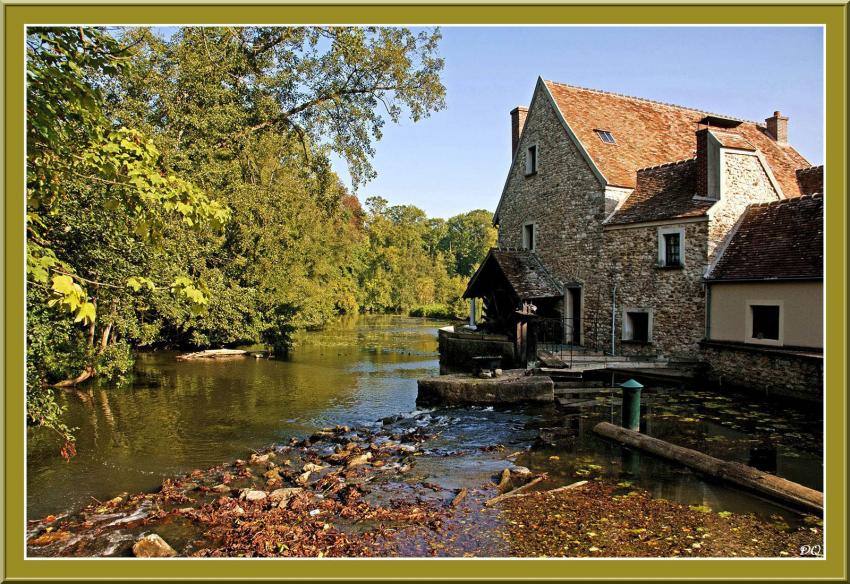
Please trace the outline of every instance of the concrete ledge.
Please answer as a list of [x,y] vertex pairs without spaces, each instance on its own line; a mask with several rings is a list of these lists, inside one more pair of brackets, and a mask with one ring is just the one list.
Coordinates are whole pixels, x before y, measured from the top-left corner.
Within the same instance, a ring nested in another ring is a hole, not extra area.
[[416,404],[425,406],[475,404],[507,404],[532,402],[541,403],[550,403],[554,401],[554,383],[549,377],[524,375],[524,370],[505,371],[503,376],[491,379],[480,379],[467,374],[445,375],[418,380],[418,392]]

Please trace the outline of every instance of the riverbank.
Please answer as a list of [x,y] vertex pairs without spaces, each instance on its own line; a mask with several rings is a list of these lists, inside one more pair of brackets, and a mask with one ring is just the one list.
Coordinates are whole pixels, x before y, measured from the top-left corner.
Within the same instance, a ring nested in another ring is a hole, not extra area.
[[367,315],[342,319],[323,330],[300,334],[292,351],[286,358],[177,362],[177,351],[156,351],[138,354],[131,383],[120,387],[97,382],[72,390],[56,390],[56,402],[66,409],[63,417],[68,425],[76,428],[77,456],[67,463],[57,454],[62,445],[54,432],[40,428],[27,428],[27,514],[29,518],[75,511],[96,499],[107,500],[122,492],[147,492],[157,488],[163,479],[244,456],[250,449],[287,440],[292,435],[304,436],[324,426],[365,424],[389,415],[410,411],[415,407],[416,379],[438,372],[437,330],[444,322],[396,316]]
[[[524,493],[487,507],[487,500],[530,481],[532,472],[511,462],[516,453],[503,452],[503,467],[509,470],[499,489],[494,480],[474,488],[453,489],[418,479],[411,471],[421,461],[440,456],[426,448],[438,436],[422,426],[399,428],[391,421],[381,430],[340,426],[319,431],[304,439],[252,453],[249,457],[165,480],[157,492],[119,495],[109,501],[92,503],[76,514],[30,521],[27,548],[30,556],[129,556],[140,539],[154,533],[168,544],[158,554],[201,557],[266,556],[296,557],[463,556],[493,557],[528,556],[672,557],[676,556],[763,557],[799,555],[800,546],[822,544],[822,531],[815,517],[793,528],[778,517],[769,522],[750,514],[731,513],[654,498],[647,491],[598,477],[567,491]],[[559,485],[542,474],[535,488],[544,491]]]
[[[498,494],[495,484],[506,467],[527,467],[533,475],[549,477],[534,488],[546,490],[585,480],[614,489],[611,498],[636,490],[699,514],[706,507],[738,518],[752,514],[752,525],[788,524],[788,533],[817,526],[796,513],[663,460],[626,449],[591,432],[596,423],[620,419],[619,398],[614,394],[594,400],[596,404],[566,413],[552,406],[523,404],[509,406],[415,409],[416,380],[437,373],[437,323],[401,317],[362,317],[332,329],[306,334],[286,360],[242,359],[223,362],[177,362],[175,353],[159,352],[140,356],[133,385],[127,388],[90,387],[60,394],[70,422],[79,428],[78,456],[67,463],[56,456],[53,442],[28,439],[27,496],[30,556],[128,556],[136,539],[157,532],[181,557],[202,554],[464,556],[500,557],[556,552],[543,546],[535,550],[523,549],[529,522],[508,516],[510,506],[482,507],[483,501]],[[747,396],[711,391],[695,381],[694,386],[671,391],[647,386],[643,393],[641,432],[723,459],[740,462],[822,490],[822,423],[818,413]],[[367,464],[349,467],[325,458],[351,442],[359,444],[358,455],[373,454]],[[326,437],[307,447],[302,442],[324,427],[333,428],[347,425],[359,439]],[[279,488],[303,488],[284,508],[272,505],[272,494]],[[252,448],[273,444],[274,457],[260,464],[251,463]],[[286,548],[263,551],[249,545],[255,536],[260,541],[283,541]],[[324,476],[344,480],[342,491],[325,494]],[[694,530],[711,516],[692,515],[682,526]],[[295,482],[307,464],[316,464],[304,486]],[[652,528],[622,526],[605,537],[628,536],[628,530]],[[280,468],[281,486],[267,483],[274,468]],[[578,529],[566,520],[558,529],[569,535]],[[591,491],[587,504],[610,504]],[[752,552],[774,555],[787,549],[761,548]],[[627,507],[611,506],[611,515],[633,512]],[[265,493],[253,502],[243,489]],[[582,552],[566,540],[568,556]],[[514,487],[530,479],[516,472]],[[465,488],[466,496],[453,508],[451,503]],[[310,544],[300,548],[286,540]]]

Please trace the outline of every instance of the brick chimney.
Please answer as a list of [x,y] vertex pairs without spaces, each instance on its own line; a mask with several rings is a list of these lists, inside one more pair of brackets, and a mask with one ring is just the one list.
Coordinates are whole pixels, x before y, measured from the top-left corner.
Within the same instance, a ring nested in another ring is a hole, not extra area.
[[765,123],[769,134],[776,142],[784,144],[787,143],[788,120],[789,118],[781,115],[780,111],[775,111],[772,117],[766,119]]
[[703,197],[708,197],[708,144],[709,128],[702,128],[696,132],[696,195]]
[[519,106],[510,111],[511,121],[512,149],[512,155],[516,153],[520,138],[525,122],[528,111],[526,107]]

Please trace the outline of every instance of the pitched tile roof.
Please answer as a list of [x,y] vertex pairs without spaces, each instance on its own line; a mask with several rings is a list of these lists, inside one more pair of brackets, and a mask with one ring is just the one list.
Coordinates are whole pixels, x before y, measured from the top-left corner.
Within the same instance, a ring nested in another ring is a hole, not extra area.
[[803,194],[824,193],[823,174],[823,165],[798,169],[796,174],[800,190]]
[[[637,169],[694,157],[695,152],[695,133],[700,123],[710,113],[702,111],[640,98],[573,86],[550,81],[544,81],[563,116],[592,159],[610,184],[630,188],[635,186]],[[811,165],[790,145],[778,143],[767,135],[764,125],[749,121],[743,121],[734,128],[737,141],[743,140],[764,154],[786,197],[801,195],[795,171]],[[609,145],[600,139],[594,130],[603,130],[611,133],[617,143]],[[715,115],[716,119],[731,119]]]
[[823,277],[823,195],[805,196],[749,206],[742,216],[726,248],[706,278],[708,280],[752,280],[819,279]]
[[545,268],[535,253],[528,250],[503,250],[494,248],[489,251],[487,256],[471,279],[464,294],[463,298],[479,297],[480,292],[477,284],[482,275],[495,268],[504,276],[518,298],[522,300],[541,298],[560,297],[563,293],[558,284]]
[[696,159],[689,159],[638,170],[635,189],[611,217],[606,221],[605,225],[614,225],[680,218],[689,218],[703,216],[714,203],[712,201],[694,200],[696,189]]

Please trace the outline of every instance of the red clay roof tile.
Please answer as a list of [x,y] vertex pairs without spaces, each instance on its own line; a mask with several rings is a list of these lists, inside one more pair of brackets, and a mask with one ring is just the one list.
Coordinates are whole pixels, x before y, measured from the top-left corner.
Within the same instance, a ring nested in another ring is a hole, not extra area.
[[706,279],[723,281],[748,280],[819,279],[823,277],[823,195],[805,196],[749,206],[742,216],[736,230],[726,248]]
[[[635,187],[637,169],[659,165],[671,161],[692,158],[695,153],[695,132],[709,112],[629,96],[573,86],[550,81],[544,81],[565,119],[611,186]],[[748,121],[743,121],[734,128],[735,142],[744,141],[764,154],[786,197],[801,195],[795,170],[811,165],[790,145],[778,143],[767,134],[763,125]],[[604,143],[594,131],[600,128],[610,131],[617,143],[613,144]]]
[[606,221],[606,225],[615,225],[680,218],[689,218],[703,216],[714,203],[712,201],[694,200],[696,189],[696,159],[690,159],[638,170],[636,187],[615,213]]

